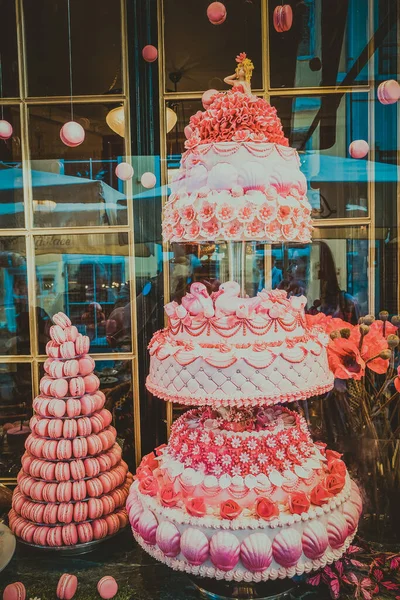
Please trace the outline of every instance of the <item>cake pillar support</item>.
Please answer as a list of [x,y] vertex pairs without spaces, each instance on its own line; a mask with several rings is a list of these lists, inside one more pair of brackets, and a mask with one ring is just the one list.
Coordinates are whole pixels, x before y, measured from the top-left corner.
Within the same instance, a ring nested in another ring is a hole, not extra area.
[[229,277],[230,281],[236,281],[240,286],[240,294],[243,298],[246,294],[246,278],[245,274],[246,246],[246,241],[240,242],[228,242],[228,251],[229,273]]

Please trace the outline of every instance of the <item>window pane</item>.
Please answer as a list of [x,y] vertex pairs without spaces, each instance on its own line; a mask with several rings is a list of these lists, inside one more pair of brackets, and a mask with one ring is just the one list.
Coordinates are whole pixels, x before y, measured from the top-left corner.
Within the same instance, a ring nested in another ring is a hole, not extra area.
[[[111,3],[107,0],[70,0],[73,95],[105,94],[114,83],[114,90],[122,91],[121,68],[121,20],[120,3],[116,0]],[[25,28],[27,51],[28,89],[30,96],[59,96],[71,94],[69,79],[69,59],[67,2],[63,0],[43,0],[39,3],[24,1]]]
[[[25,237],[0,237],[0,355],[30,355],[29,310]],[[37,316],[40,320],[40,308]]]
[[4,117],[13,127],[13,132],[12,137],[7,140],[0,142],[0,228],[8,229],[18,227],[24,227],[25,223],[24,215],[23,192],[23,177],[21,165],[21,144],[20,121],[20,114],[19,107],[15,106],[5,106],[3,111]]
[[368,181],[371,177],[371,162],[365,159],[355,159],[350,157],[348,149],[351,141],[361,139],[368,141],[368,94],[357,94],[291,97],[287,96],[272,96],[271,103],[276,107],[290,145],[300,151],[301,169],[308,180],[308,197],[313,209],[313,217],[323,219],[329,218],[360,217],[368,217]]
[[368,3],[362,0],[337,2],[317,2],[313,0],[306,0],[292,5],[293,11],[293,24],[289,32],[277,33],[273,25],[273,13],[276,6],[281,5],[280,0],[269,0],[270,84],[271,88],[289,88],[368,84],[367,53],[361,54],[368,42],[368,28],[369,24]]
[[207,2],[191,2],[189,12],[187,0],[169,0],[164,2],[165,24],[165,90],[171,92],[197,91],[206,90],[211,88],[226,89],[226,85],[223,81],[226,76],[232,74],[235,68],[235,58],[238,53],[244,51],[253,60],[255,67],[252,82],[253,89],[260,89],[262,85],[261,12],[261,0],[253,0],[249,2],[239,2],[235,0],[226,0],[227,20],[221,25],[212,25],[206,16]]
[[80,123],[85,130],[85,141],[74,149],[62,143],[60,137],[60,128],[71,119],[70,105],[64,105],[32,106],[29,110],[29,138],[31,159],[34,212],[34,226],[45,227],[113,225],[122,225],[127,223],[126,197],[123,192],[123,186],[115,174],[115,168],[125,155],[125,146],[124,139],[112,131],[106,123],[106,115],[116,105],[92,104],[79,104],[74,107],[74,120]]
[[[115,234],[67,235],[35,236],[37,283],[37,301],[47,318],[59,311],[68,314],[81,333],[89,336],[91,341],[90,353],[103,352],[123,352],[132,350],[131,335],[129,265],[128,234]],[[48,340],[47,327],[39,328],[39,353],[45,353],[45,345]]]
[[2,433],[0,439],[0,477],[16,477],[21,467],[21,458],[25,451],[24,444],[27,436],[30,432],[29,427],[29,420],[32,413],[31,409],[32,403],[31,364],[15,364],[0,364],[0,429]]
[[0,0],[0,9],[2,30],[0,38],[0,70],[2,74],[2,92],[1,96],[5,98],[14,98],[19,96],[18,69],[17,41],[16,20],[15,0]]

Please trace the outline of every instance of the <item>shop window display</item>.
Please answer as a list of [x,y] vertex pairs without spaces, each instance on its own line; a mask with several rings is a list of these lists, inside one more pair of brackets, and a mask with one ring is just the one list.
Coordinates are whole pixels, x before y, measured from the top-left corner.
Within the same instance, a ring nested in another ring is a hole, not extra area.
[[[92,537],[105,541],[100,551],[81,559],[84,568],[77,574],[75,559],[63,556],[63,576],[57,552],[37,575],[29,566],[36,558],[18,551],[0,583],[0,592],[31,597],[107,594],[141,598],[253,597],[284,598],[395,598],[400,585],[398,543],[398,223],[398,8],[394,2],[352,0],[333,7],[314,0],[258,0],[182,2],[79,3],[74,0],[32,6],[24,0],[0,4],[4,26],[0,49],[0,236],[3,249],[0,372],[1,419],[0,506],[5,506],[17,484],[9,523],[17,538],[34,545],[59,547],[60,554],[74,553]],[[116,467],[136,474],[125,512],[100,493],[99,474],[85,478],[86,499],[63,498],[54,523],[41,522],[38,496],[41,485],[68,488],[68,482],[47,480],[53,468],[60,477],[66,470],[64,447],[85,445],[84,415],[58,417],[46,412],[49,397],[52,411],[79,403],[85,412],[96,394],[104,405],[87,416],[96,429],[107,414],[103,439],[98,459],[92,438],[88,459],[101,462],[101,485],[108,487]],[[57,318],[70,334],[90,341],[90,359],[78,354],[76,361],[95,361],[94,373],[63,376],[48,354],[64,343]],[[112,438],[122,462],[110,469],[104,453]],[[90,500],[92,511],[87,524],[71,506]],[[59,431],[59,419],[80,421],[81,434],[74,443],[72,422]],[[12,552],[13,535],[4,528],[3,547]],[[128,521],[131,525],[113,541],[107,538]],[[92,509],[101,501],[102,516]],[[46,456],[36,456],[43,444]]]

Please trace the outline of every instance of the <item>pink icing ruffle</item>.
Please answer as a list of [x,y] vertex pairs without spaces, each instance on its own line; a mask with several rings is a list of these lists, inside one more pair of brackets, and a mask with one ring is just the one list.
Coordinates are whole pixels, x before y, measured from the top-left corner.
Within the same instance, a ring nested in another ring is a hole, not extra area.
[[230,407],[272,406],[276,404],[286,403],[308,399],[314,396],[322,395],[331,390],[333,386],[333,382],[322,386],[315,386],[303,391],[298,391],[292,394],[282,394],[277,397],[259,396],[251,398],[247,398],[243,397],[239,400],[225,399],[215,399],[211,397],[200,398],[192,396],[187,397],[176,394],[170,394],[150,380],[150,376],[148,376],[146,382],[146,387],[150,393],[159,398],[171,402],[191,406],[197,406]]
[[289,143],[284,134],[281,122],[277,114],[276,108],[271,106],[267,101],[262,98],[245,94],[241,89],[236,88],[227,92],[216,93],[211,104],[206,111],[199,111],[190,118],[189,125],[190,135],[185,144],[186,149],[191,149],[203,143],[229,141],[245,141],[250,140],[258,142],[266,142],[279,144],[288,147]]

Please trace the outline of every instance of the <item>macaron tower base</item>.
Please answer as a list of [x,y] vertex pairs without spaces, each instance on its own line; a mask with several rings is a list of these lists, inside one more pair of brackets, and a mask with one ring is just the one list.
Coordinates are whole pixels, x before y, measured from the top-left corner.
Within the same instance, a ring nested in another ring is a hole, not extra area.
[[132,478],[127,465],[122,459],[121,449],[116,442],[116,431],[112,425],[112,415],[104,406],[106,397],[99,389],[100,382],[94,373],[95,363],[89,354],[89,338],[80,334],[65,314],[57,313],[53,318],[54,325],[50,328],[50,340],[46,347],[47,359],[44,364],[45,373],[40,382],[40,393],[33,401],[34,415],[30,422],[31,433],[25,444],[26,451],[22,458],[22,468],[17,477],[18,484],[14,491],[9,520],[10,527],[20,543],[36,549],[69,555],[86,553],[113,537],[128,524],[125,504]]

